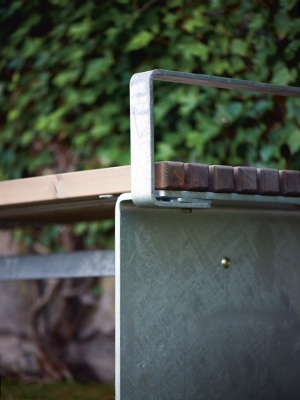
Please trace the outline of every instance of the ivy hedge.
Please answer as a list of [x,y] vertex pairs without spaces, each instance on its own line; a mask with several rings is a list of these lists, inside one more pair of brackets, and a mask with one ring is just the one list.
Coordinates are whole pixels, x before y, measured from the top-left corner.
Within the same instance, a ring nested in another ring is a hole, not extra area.
[[[158,68],[221,76],[287,85],[300,86],[300,24],[298,0],[230,0],[226,1],[216,0],[205,2],[190,0],[118,0],[112,1],[76,0],[7,0],[0,3],[1,58],[0,64],[0,180],[86,169],[100,168],[130,163],[129,140],[129,80],[133,73]],[[246,165],[265,167],[300,169],[300,99],[264,96],[257,94],[156,82],[155,92],[156,156],[158,160],[176,160],[214,164]]]

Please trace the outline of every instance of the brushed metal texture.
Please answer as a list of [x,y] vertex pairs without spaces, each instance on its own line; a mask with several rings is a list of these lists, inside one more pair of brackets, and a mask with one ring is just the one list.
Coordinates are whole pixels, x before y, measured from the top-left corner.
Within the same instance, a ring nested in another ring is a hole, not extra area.
[[[298,399],[300,391],[300,285],[299,262],[300,214],[286,211],[237,210],[227,209],[194,210],[190,213],[182,213],[180,209],[148,209],[136,207],[131,202],[120,199],[117,206],[116,223],[116,394],[117,400],[152,399],[162,400],[267,399]],[[223,268],[221,263],[225,256],[232,261],[228,269]]]

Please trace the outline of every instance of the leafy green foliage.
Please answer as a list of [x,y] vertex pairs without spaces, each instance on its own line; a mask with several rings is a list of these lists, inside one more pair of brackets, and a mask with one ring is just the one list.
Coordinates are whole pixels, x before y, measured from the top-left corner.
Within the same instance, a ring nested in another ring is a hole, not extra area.
[[[253,2],[233,0],[225,2],[214,0],[202,4],[194,0],[147,1],[133,0],[119,0],[114,3],[76,0],[66,1],[51,0],[37,1],[14,0],[2,2],[0,8],[1,27],[0,94],[0,180],[73,170],[99,168],[130,163],[129,140],[129,105],[128,86],[131,75],[137,72],[158,68],[215,75],[287,85],[299,86],[300,54],[300,21],[297,0],[257,1]],[[249,165],[259,167],[300,168],[300,105],[299,100],[220,90],[156,82],[155,89],[156,159],[194,161],[214,164]]]

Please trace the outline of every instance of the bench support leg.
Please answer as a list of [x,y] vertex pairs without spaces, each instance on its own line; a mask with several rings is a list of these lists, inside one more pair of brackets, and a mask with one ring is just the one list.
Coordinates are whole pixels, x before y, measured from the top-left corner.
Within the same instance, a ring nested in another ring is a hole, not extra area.
[[[116,396],[118,400],[149,399],[211,399],[297,398],[300,391],[299,373],[300,369],[300,292],[299,255],[300,215],[294,213],[226,209],[194,210],[190,213],[184,213],[179,209],[139,208],[122,196],[117,205],[116,221]],[[230,266],[224,262],[225,257],[231,261]]]

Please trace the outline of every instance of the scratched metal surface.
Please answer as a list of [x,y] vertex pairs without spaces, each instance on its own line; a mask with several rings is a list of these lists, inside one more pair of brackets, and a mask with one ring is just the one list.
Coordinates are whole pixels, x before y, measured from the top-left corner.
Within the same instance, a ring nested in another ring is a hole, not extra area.
[[[277,212],[216,209],[206,210],[195,210],[191,213],[183,213],[178,209],[143,209],[133,206],[131,202],[120,202],[120,222],[116,230],[120,249],[116,250],[116,257],[120,257],[116,265],[117,291],[116,320],[117,324],[116,365],[116,398],[121,400],[150,399],[172,400],[231,399],[298,399],[300,392],[300,241],[300,212]],[[227,270],[220,265],[224,256],[231,258],[231,267]]]

